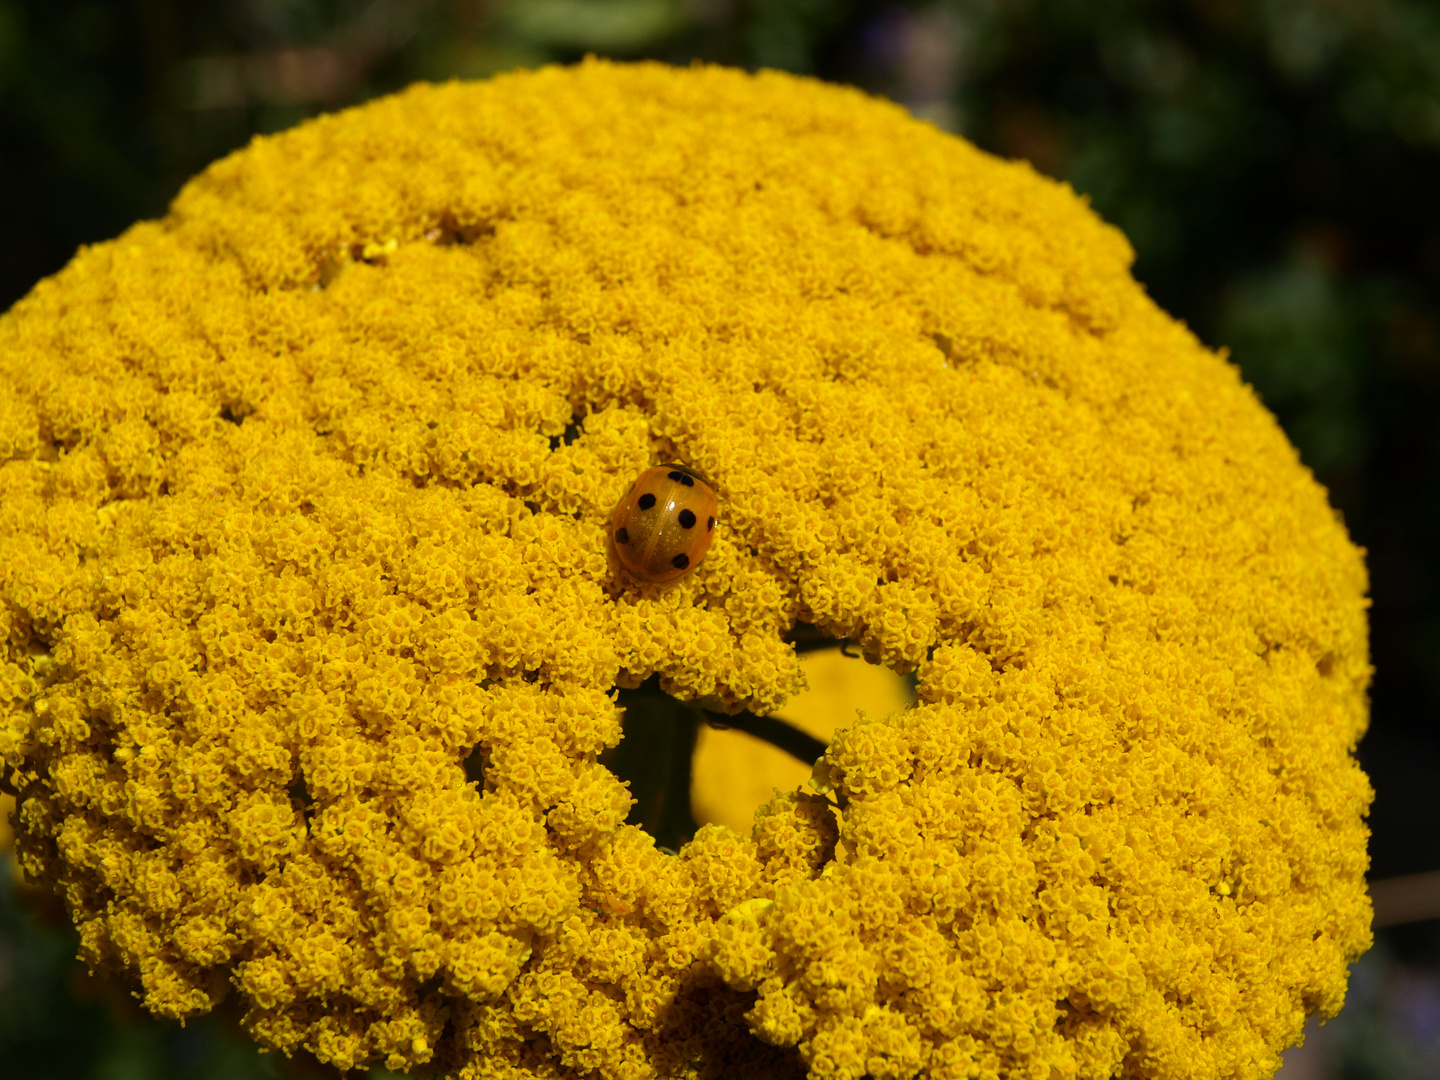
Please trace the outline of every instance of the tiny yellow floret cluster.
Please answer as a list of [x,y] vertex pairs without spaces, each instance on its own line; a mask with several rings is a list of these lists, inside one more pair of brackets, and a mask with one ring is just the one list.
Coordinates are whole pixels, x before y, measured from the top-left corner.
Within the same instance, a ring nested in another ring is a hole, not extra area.
[[[1070,190],[854,92],[778,74],[588,63],[468,84],[425,86],[255,142],[189,183],[166,216],[83,252],[0,319],[0,746],[24,874],[62,893],[92,966],[128,973],[156,1014],[193,1017],[233,994],[255,1039],[348,1069],[372,1062],[463,1078],[862,1077],[1209,1080],[1266,1078],[1310,1015],[1338,1010],[1350,961],[1369,944],[1364,778],[1351,753],[1367,722],[1364,565],[1322,492],[1236,371],[1155,306],[1129,275],[1130,247]],[[808,790],[776,793],[745,834],[712,824],[674,855],[626,820],[632,798],[599,757],[623,738],[616,691],[654,676],[675,697],[769,713],[800,688],[796,622],[854,641],[871,661],[918,676],[918,702],[888,715],[845,717]],[[676,459],[714,481],[723,521],[704,564],[672,586],[642,586],[620,575],[604,541],[608,513],[641,469]]]

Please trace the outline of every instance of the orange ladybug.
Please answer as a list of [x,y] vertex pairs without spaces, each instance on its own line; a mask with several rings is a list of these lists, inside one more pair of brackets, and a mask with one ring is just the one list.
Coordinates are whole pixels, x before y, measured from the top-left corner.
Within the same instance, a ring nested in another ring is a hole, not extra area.
[[643,581],[657,583],[675,579],[697,566],[708,550],[716,523],[718,500],[713,488],[695,471],[677,463],[645,469],[612,512],[610,537],[619,562],[633,576]]

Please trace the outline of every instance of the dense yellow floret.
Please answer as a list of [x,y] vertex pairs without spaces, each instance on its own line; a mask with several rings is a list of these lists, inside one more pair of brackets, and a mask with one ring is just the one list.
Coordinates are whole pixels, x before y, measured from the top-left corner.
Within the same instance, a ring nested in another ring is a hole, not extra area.
[[[92,964],[131,972],[155,1013],[190,1017],[236,992],[257,1040],[339,1065],[433,1066],[460,1077],[644,1077],[1263,1078],[1310,1014],[1340,1007],[1347,963],[1368,945],[1363,776],[1350,754],[1367,721],[1364,567],[1320,489],[1236,372],[1153,305],[1129,275],[1130,248],[1070,191],[853,92],[780,75],[589,64],[403,93],[250,145],[190,183],[167,217],[83,252],[0,320],[0,742],[25,873],[63,892]],[[656,675],[675,696],[769,712],[800,687],[789,631],[799,619],[856,642],[872,661],[918,676],[918,704],[876,717],[845,716],[810,793],[778,793],[746,834],[712,824],[675,856],[625,821],[631,797],[596,756],[622,739],[614,690]],[[676,458],[714,479],[724,524],[704,564],[669,588],[630,586],[606,558],[607,513],[641,468]]]

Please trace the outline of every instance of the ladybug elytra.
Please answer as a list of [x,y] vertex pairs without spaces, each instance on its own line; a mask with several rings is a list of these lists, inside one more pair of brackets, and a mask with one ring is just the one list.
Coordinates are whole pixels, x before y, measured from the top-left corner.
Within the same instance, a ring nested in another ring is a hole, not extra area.
[[645,469],[612,512],[610,536],[617,559],[631,575],[642,581],[657,583],[675,579],[693,569],[702,560],[711,542],[717,519],[718,500],[715,491],[697,472],[685,466],[673,463]]

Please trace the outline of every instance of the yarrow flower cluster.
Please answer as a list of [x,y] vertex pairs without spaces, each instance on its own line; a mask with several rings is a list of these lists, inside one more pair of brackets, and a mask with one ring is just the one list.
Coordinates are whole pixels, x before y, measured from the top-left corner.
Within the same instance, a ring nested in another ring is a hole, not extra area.
[[[1270,1074],[1310,1013],[1334,1014],[1368,934],[1363,776],[1350,753],[1366,725],[1365,577],[1360,555],[1279,429],[1232,368],[1153,304],[1129,275],[1130,248],[1069,190],[851,91],[772,73],[589,63],[469,84],[425,86],[255,142],[187,185],[167,217],[85,251],[0,320],[0,741],[24,873],[62,892],[92,966],[129,973],[158,1015],[194,1017],[234,993],[257,1041],[350,1068],[373,1062],[469,1077],[1257,1078]],[[871,660],[918,676],[918,705],[841,727],[807,791],[778,792],[745,834],[709,825],[675,855],[626,822],[629,791],[596,757],[623,738],[615,691],[654,676],[675,697],[768,713],[799,688],[795,623],[854,640]],[[641,469],[666,460],[690,463],[720,492],[722,525],[702,566],[670,586],[642,586],[620,575],[604,542],[609,511]]]

